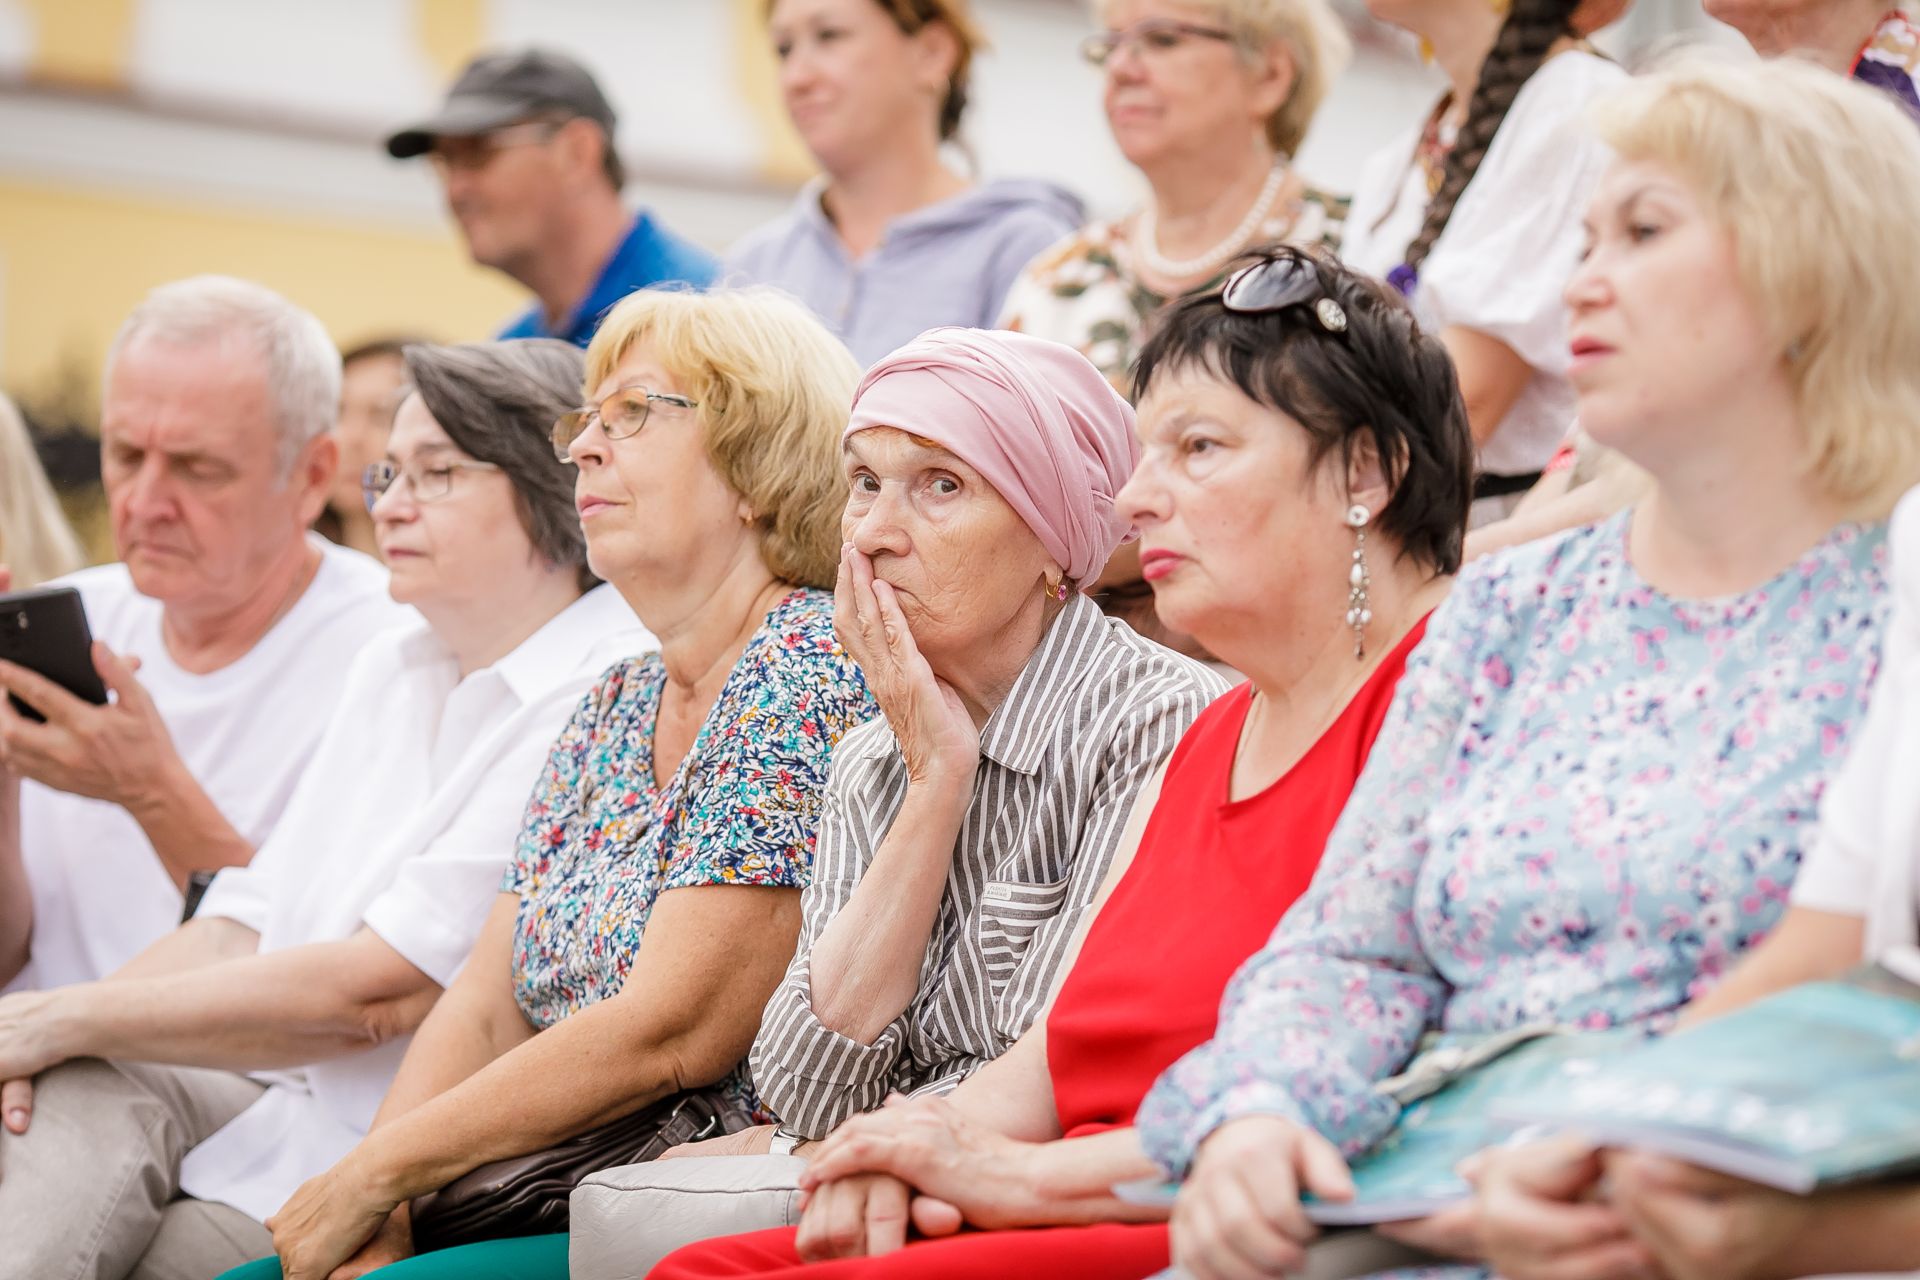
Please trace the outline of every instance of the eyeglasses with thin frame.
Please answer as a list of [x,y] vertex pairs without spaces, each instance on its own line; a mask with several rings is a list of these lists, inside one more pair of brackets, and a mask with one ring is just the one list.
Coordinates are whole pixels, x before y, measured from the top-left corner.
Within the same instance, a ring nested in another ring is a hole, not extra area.
[[1234,34],[1222,29],[1169,19],[1145,19],[1122,30],[1101,32],[1086,37],[1079,46],[1082,57],[1093,66],[1104,67],[1114,54],[1124,46],[1133,45],[1146,56],[1153,57],[1169,54],[1193,40],[1200,39],[1233,42]]
[[1227,310],[1242,314],[1266,314],[1306,305],[1321,329],[1330,334],[1344,334],[1349,326],[1345,310],[1326,288],[1313,258],[1284,247],[1269,252],[1268,256],[1234,272],[1222,288],[1221,301]]
[[698,403],[683,395],[655,392],[642,385],[634,384],[618,388],[594,405],[589,405],[562,415],[554,424],[551,437],[556,456],[562,461],[570,461],[569,449],[571,444],[597,421],[610,441],[632,437],[645,426],[655,403],[678,409],[697,409]]
[[386,460],[377,461],[367,466],[362,473],[361,486],[365,503],[370,513],[381,496],[388,492],[399,480],[404,479],[415,501],[424,505],[445,500],[453,491],[455,474],[460,470],[499,471],[498,465],[478,460],[446,458],[402,466]]
[[566,121],[534,120],[507,125],[475,136],[437,139],[427,154],[430,163],[443,175],[450,171],[475,172],[485,168],[503,151],[515,147],[541,144],[552,138]]

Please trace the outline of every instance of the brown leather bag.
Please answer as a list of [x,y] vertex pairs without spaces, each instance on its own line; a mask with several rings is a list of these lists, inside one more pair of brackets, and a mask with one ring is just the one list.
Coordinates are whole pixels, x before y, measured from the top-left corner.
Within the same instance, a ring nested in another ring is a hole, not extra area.
[[602,1170],[651,1161],[674,1146],[737,1132],[753,1125],[753,1117],[718,1087],[674,1094],[634,1113],[548,1149],[482,1165],[441,1189],[411,1200],[412,1227],[416,1250],[425,1252],[481,1241],[567,1231],[569,1194],[586,1175]]

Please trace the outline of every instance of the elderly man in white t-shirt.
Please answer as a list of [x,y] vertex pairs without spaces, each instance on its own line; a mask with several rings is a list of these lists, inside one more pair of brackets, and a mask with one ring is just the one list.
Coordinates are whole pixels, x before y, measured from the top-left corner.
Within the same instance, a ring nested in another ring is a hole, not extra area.
[[[387,598],[385,570],[370,558],[333,547],[307,531],[328,494],[338,452],[329,432],[337,413],[341,378],[339,356],[316,318],[259,285],[209,275],[155,289],[125,321],[108,355],[102,410],[102,471],[120,563],[83,571],[63,581],[81,592],[96,641],[94,662],[116,698],[103,708],[86,704],[19,667],[0,663],[0,686],[46,714],[46,724],[31,723],[0,699],[0,982],[43,988],[98,978],[118,968],[177,924],[190,874],[245,863],[271,830],[317,741],[352,659],[370,636],[411,616]],[[8,1085],[0,1115],[14,1104],[16,1086]]]

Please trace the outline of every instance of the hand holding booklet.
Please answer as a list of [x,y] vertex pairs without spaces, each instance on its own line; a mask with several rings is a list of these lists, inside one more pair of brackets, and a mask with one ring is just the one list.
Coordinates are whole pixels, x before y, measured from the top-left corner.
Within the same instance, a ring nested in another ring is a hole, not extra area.
[[[1920,1171],[1920,987],[1886,968],[1871,967],[1839,980],[1792,988],[1718,1019],[1650,1041],[1632,1030],[1566,1034],[1520,1032],[1472,1047],[1447,1047],[1422,1056],[1407,1073],[1379,1086],[1405,1107],[1393,1132],[1351,1165],[1356,1195],[1347,1202],[1305,1201],[1308,1217],[1324,1226],[1365,1225],[1427,1216],[1470,1197],[1472,1188],[1455,1172],[1462,1161],[1488,1147],[1546,1132],[1578,1132],[1598,1145],[1653,1151],[1787,1191],[1803,1193],[1834,1184]],[[1177,1186],[1148,1182],[1117,1186],[1116,1195],[1143,1203],[1170,1204]]]
[[1720,1018],[1683,1030],[1620,1056],[1588,1055],[1569,1059],[1531,1088],[1506,1095],[1495,1104],[1496,1117],[1510,1126],[1536,1124],[1584,1135],[1597,1145],[1649,1150],[1789,1192],[1805,1193],[1834,1184],[1890,1177],[1920,1169],[1920,988],[1887,969],[1870,966],[1843,979],[1791,988]]

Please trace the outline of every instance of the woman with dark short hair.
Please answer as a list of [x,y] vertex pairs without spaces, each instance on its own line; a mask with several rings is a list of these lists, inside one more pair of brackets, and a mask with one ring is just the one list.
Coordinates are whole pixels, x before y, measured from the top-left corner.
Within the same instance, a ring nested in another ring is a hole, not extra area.
[[572,497],[572,469],[553,456],[548,430],[577,397],[584,359],[566,342],[531,340],[404,349],[408,382],[380,459],[364,469],[362,485],[394,599],[417,609],[421,620],[373,639],[352,666],[334,715],[273,833],[246,866],[220,872],[192,918],[108,979],[0,999],[0,1080],[36,1076],[33,1115],[10,1112],[0,1202],[7,1240],[0,1277],[212,1275],[268,1248],[267,1216],[368,1131],[409,1037],[468,958],[512,852],[526,799],[568,714],[607,664],[653,646],[626,604],[610,589],[594,589]]
[[[1367,757],[1408,657],[1458,563],[1469,497],[1471,444],[1450,361],[1393,294],[1321,254],[1283,249],[1242,269],[1220,291],[1176,302],[1142,351],[1136,387],[1144,455],[1117,503],[1141,533],[1141,560],[1165,616],[1251,677],[1204,710],[1142,794],[1050,1012],[1010,1049],[947,1095],[900,1102],[845,1124],[814,1151],[802,1183],[812,1192],[799,1228],[693,1245],[652,1271],[656,1280],[746,1276],[822,1280],[1044,1275],[1056,1280],[1145,1278],[1168,1264],[1168,1228],[1112,1195],[1113,1185],[1154,1173],[1130,1122],[1155,1074],[1209,1035],[1223,986],[1311,879],[1329,830]],[[923,1238],[905,1242],[909,1218]]]

